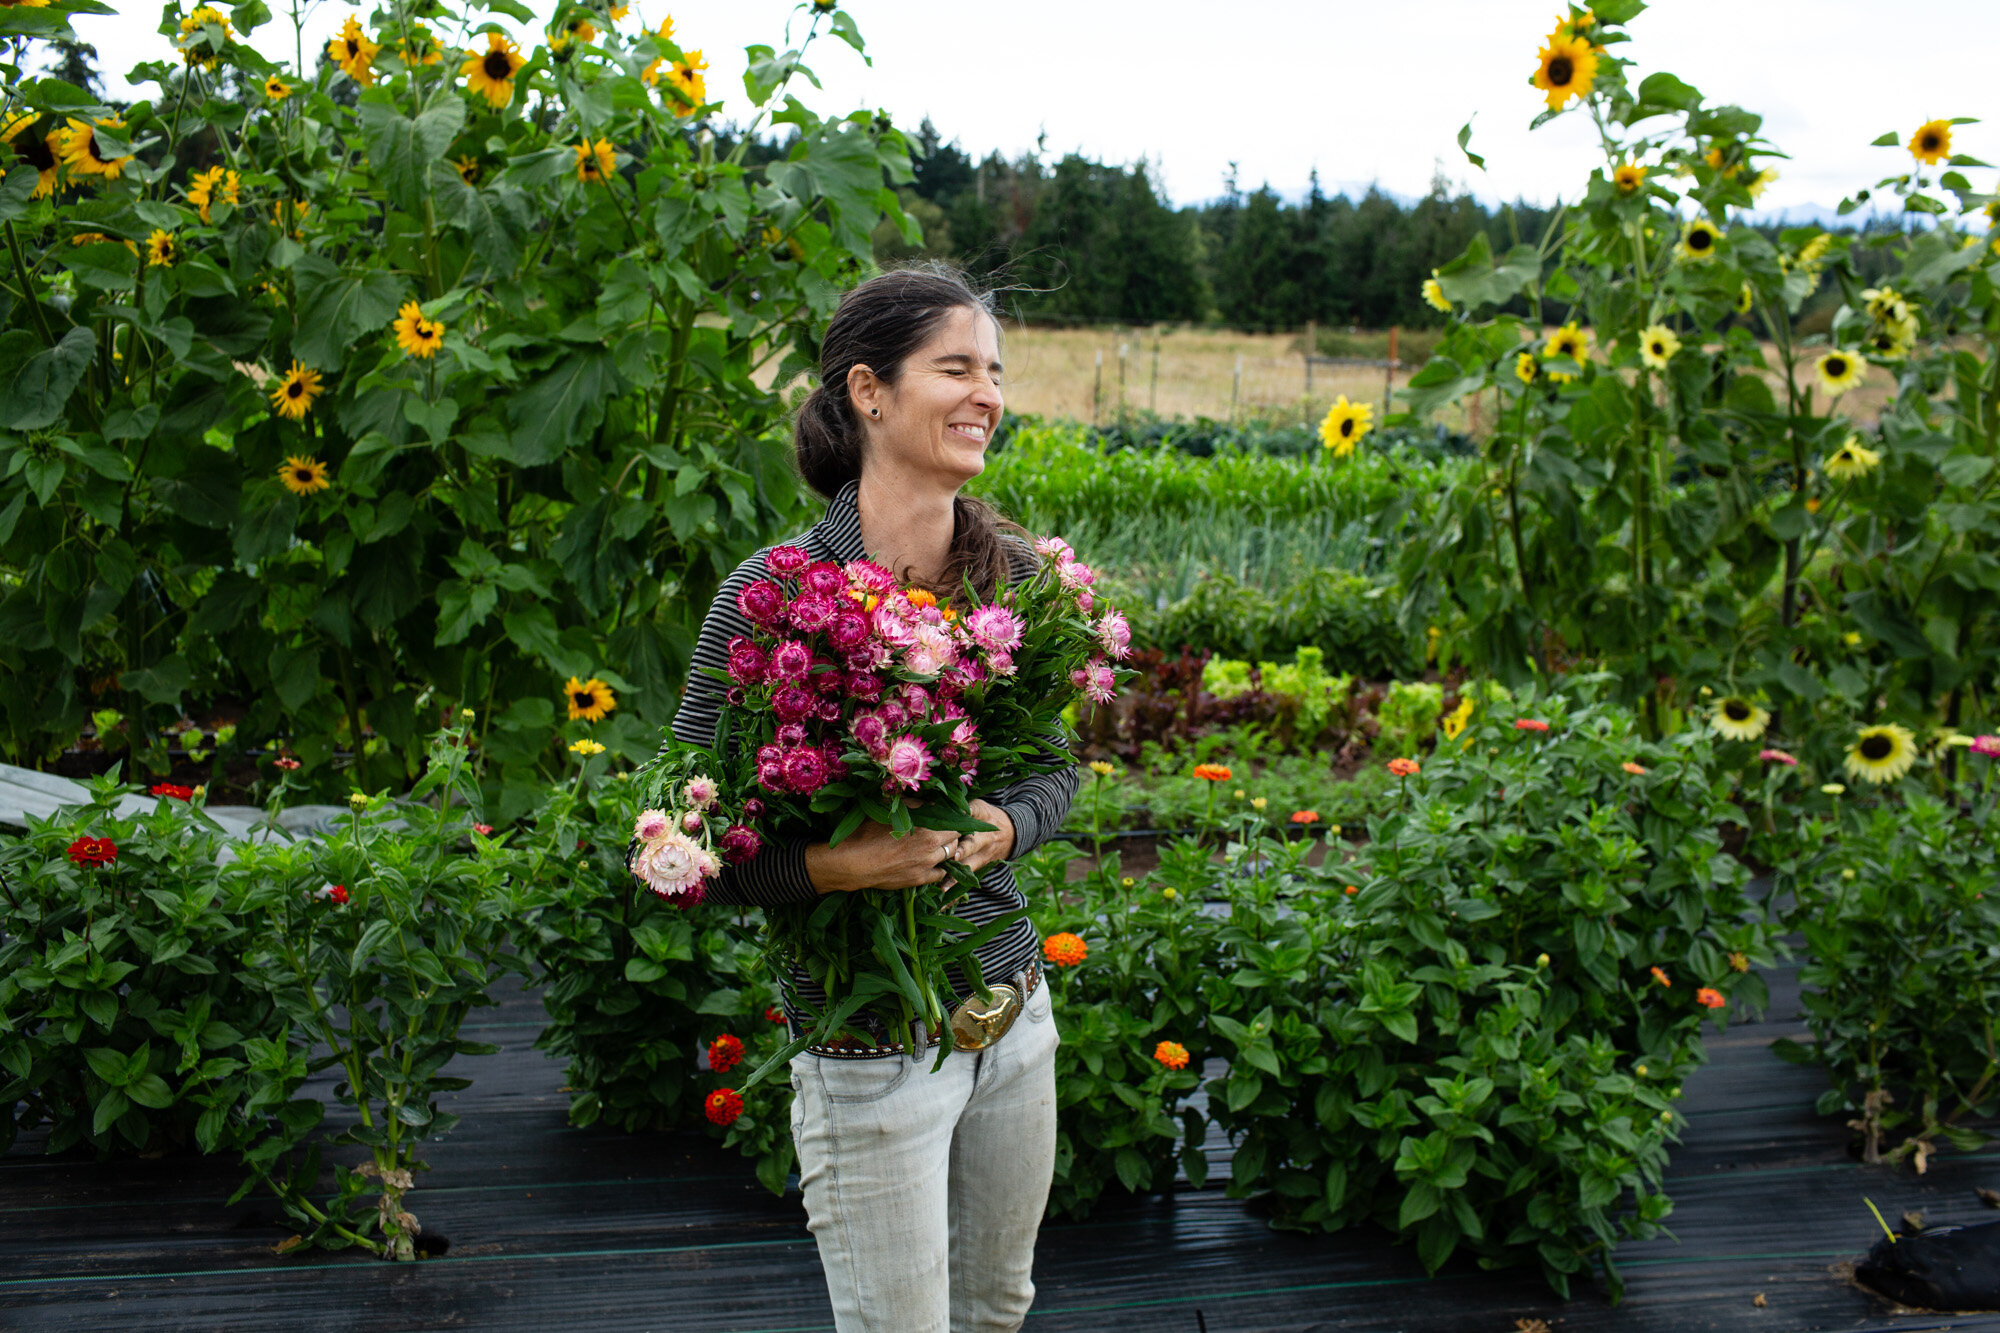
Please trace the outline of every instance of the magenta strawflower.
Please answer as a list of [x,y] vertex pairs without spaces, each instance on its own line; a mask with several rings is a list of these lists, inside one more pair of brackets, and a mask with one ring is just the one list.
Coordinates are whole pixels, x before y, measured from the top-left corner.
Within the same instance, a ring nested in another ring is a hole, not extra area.
[[818,561],[806,568],[800,577],[801,585],[807,593],[832,598],[844,593],[848,585],[848,581],[840,566],[830,561]]
[[737,608],[743,615],[754,623],[767,628],[777,628],[785,622],[786,604],[782,589],[774,583],[760,580],[747,585],[737,596]]
[[1005,606],[991,605],[977,608],[966,618],[966,632],[981,649],[989,653],[1009,652],[1020,645],[1023,629],[1019,616]]
[[1066,560],[1058,567],[1058,576],[1064,586],[1073,590],[1085,588],[1095,583],[1096,576],[1093,570],[1083,563],[1072,560]]
[[824,755],[816,748],[803,746],[786,752],[783,762],[784,785],[795,794],[810,795],[829,781],[828,767]]
[[766,553],[764,562],[766,571],[778,577],[793,577],[804,571],[811,562],[810,554],[802,548],[791,546],[778,546],[772,548]]
[[1050,536],[1037,540],[1034,545],[1035,552],[1044,558],[1064,562],[1072,560],[1074,554],[1072,549],[1062,538]]
[[826,628],[827,637],[833,646],[845,652],[859,647],[868,641],[871,631],[869,618],[849,607],[838,612]]
[[2000,758],[2000,735],[1992,734],[1982,734],[1973,738],[1970,747],[1971,753],[1991,758]]
[[1084,666],[1070,672],[1071,681],[1085,697],[1096,703],[1104,704],[1109,703],[1115,698],[1116,677],[1114,671],[1099,657]]
[[884,765],[894,782],[908,790],[915,790],[929,778],[934,757],[921,739],[906,735],[896,739],[889,747]]
[[742,825],[731,825],[722,835],[719,841],[723,859],[730,864],[739,864],[754,858],[762,848],[762,838],[756,831]]
[[799,682],[807,679],[813,661],[810,651],[804,643],[796,640],[786,640],[780,642],[771,653],[768,668],[769,675],[776,681]]

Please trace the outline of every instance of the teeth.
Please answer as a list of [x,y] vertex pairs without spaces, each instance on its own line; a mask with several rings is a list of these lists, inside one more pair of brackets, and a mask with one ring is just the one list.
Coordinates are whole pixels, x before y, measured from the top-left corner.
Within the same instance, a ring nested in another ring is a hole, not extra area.
[[983,426],[962,424],[953,427],[962,433],[981,439],[985,438],[986,430]]

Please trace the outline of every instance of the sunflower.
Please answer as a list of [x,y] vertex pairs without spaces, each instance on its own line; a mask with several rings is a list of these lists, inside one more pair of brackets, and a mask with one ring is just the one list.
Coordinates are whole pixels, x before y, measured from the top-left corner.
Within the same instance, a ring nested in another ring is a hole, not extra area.
[[131,155],[107,157],[103,156],[96,138],[96,128],[123,130],[125,122],[119,117],[98,117],[94,125],[81,119],[69,118],[66,128],[56,133],[60,139],[59,154],[64,162],[68,164],[72,177],[92,175],[113,179],[120,177],[126,164],[132,161]]
[[562,24],[562,31],[568,38],[585,43],[595,42],[599,34],[596,27],[585,14],[574,14]]
[[616,168],[613,148],[609,141],[600,139],[594,142],[587,140],[583,143],[575,146],[577,179],[583,183],[606,183],[616,172]]
[[1864,289],[1861,293],[1867,314],[1873,319],[1885,323],[1899,323],[1911,317],[1908,301],[1893,289],[1885,287]]
[[278,414],[301,421],[312,406],[314,399],[323,392],[320,372],[309,369],[294,358],[290,368],[269,395]]
[[47,135],[24,133],[35,124],[37,117],[30,115],[18,115],[0,127],[0,140],[9,143],[18,157],[38,170],[38,183],[29,198],[35,199],[52,196],[57,186],[61,146],[60,132]]
[[1447,313],[1451,312],[1451,302],[1446,298],[1440,285],[1435,276],[1424,280],[1421,286],[1421,298],[1433,308],[1441,312]]
[[1859,435],[1850,434],[1842,444],[1826,461],[1824,469],[1828,476],[1839,481],[1850,481],[1863,476],[1875,469],[1881,462],[1881,453],[1862,446]]
[[[1560,327],[1544,344],[1544,358],[1563,358],[1574,362],[1580,366],[1588,360],[1589,352],[1590,334],[1580,328],[1574,320]],[[1549,379],[1559,383],[1565,383],[1575,379],[1575,372],[1548,370]]]
[[1724,179],[1732,178],[1740,173],[1743,164],[1739,161],[1731,162],[1723,147],[1718,145],[1711,148],[1703,159],[1706,165],[1719,172]]
[[441,346],[445,327],[443,323],[425,318],[418,303],[412,300],[402,305],[392,326],[399,346],[414,357],[425,359],[432,358]]
[[1770,717],[1768,711],[1739,696],[1729,696],[1717,701],[1711,716],[1711,723],[1717,732],[1728,739],[1748,741],[1760,738],[1768,728]]
[[172,235],[163,229],[155,229],[148,236],[145,247],[145,258],[149,267],[172,267],[181,255]]
[[1882,724],[1862,729],[1848,750],[1843,767],[1848,776],[1878,785],[1894,781],[1905,775],[1914,764],[1917,753],[1913,733],[1899,724]]
[[477,158],[467,155],[461,155],[453,164],[466,184],[476,186],[483,175],[483,166]]
[[367,37],[355,15],[349,14],[340,33],[328,43],[326,50],[327,57],[334,62],[356,83],[362,86],[372,85],[376,76],[371,64],[381,46]]
[[1621,163],[1614,170],[1612,178],[1615,187],[1619,193],[1629,195],[1638,192],[1643,186],[1647,173],[1647,168],[1641,165],[1630,163]]
[[1951,152],[1951,122],[1944,120],[1932,120],[1920,126],[1913,134],[1908,144],[1909,150],[1916,159],[1928,165],[1934,165],[1948,158]]
[[1817,269],[1831,248],[1833,241],[1831,233],[1822,231],[1810,239],[1801,249],[1795,261],[1796,266],[1802,270],[1809,271]]
[[[229,19],[212,6],[201,5],[180,20],[176,47],[182,51],[184,63],[212,69],[219,64],[218,48],[233,35]],[[212,24],[222,34],[219,42],[211,43],[206,30]]]
[[483,95],[494,109],[505,108],[514,96],[513,78],[527,63],[511,40],[500,32],[488,32],[488,51],[469,54],[460,71],[470,91]]
[[1779,179],[1780,174],[1776,168],[1767,168],[1761,170],[1745,183],[1745,189],[1753,201],[1760,199],[1768,188]]
[[302,238],[302,223],[311,210],[311,204],[306,201],[293,201],[280,199],[273,203],[273,216],[275,224],[282,230],[287,230],[294,239]]
[[1904,359],[1915,344],[1918,331],[1917,321],[1913,317],[1899,323],[1879,328],[1869,335],[1867,342],[1870,351],[1879,358],[1892,361]]
[[286,489],[299,496],[310,495],[330,488],[327,465],[311,455],[287,456],[277,470],[279,479]]
[[1641,335],[1640,350],[1641,359],[1647,366],[1659,370],[1666,370],[1670,359],[1681,349],[1681,343],[1675,334],[1663,325],[1656,324],[1647,328]]
[[291,86],[285,83],[277,76],[273,75],[266,80],[263,86],[263,90],[267,98],[274,102],[282,101],[290,95],[292,91]]
[[201,220],[205,225],[211,222],[211,204],[217,201],[233,206],[240,203],[239,173],[215,166],[197,174],[191,179],[186,192],[187,201],[196,206]]
[[676,96],[686,103],[689,111],[700,108],[707,100],[704,72],[708,67],[701,50],[684,51],[682,60],[675,62],[668,72],[667,79]]
[[1533,383],[1538,373],[1538,363],[1531,353],[1524,351],[1517,354],[1514,374],[1524,384]]
[[1753,308],[1755,297],[1754,289],[1747,281],[1742,284],[1735,306],[1737,314],[1747,316]]
[[423,22],[412,20],[409,24],[408,31],[398,40],[398,55],[405,64],[428,66],[440,63],[442,58],[440,48],[435,36]]
[[1322,422],[1319,431],[1324,447],[1332,452],[1336,458],[1346,458],[1352,454],[1358,441],[1372,429],[1373,404],[1367,403],[1350,403],[1343,393],[1334,401]]
[[1588,94],[1598,66],[1598,54],[1587,41],[1567,34],[1559,27],[1539,53],[1539,66],[1532,80],[1533,86],[1544,91],[1549,109],[1560,109],[1570,98]]
[[1693,261],[1706,260],[1714,255],[1716,246],[1721,237],[1720,230],[1706,220],[1697,218],[1688,224],[1676,249],[1676,254],[1683,259]]
[[569,720],[599,721],[616,708],[616,699],[610,687],[595,676],[583,682],[573,675],[565,685]]
[[1837,398],[1862,382],[1866,372],[1866,364],[1859,358],[1843,350],[1835,349],[1822,355],[1816,362],[1816,373],[1820,384],[1830,398]]

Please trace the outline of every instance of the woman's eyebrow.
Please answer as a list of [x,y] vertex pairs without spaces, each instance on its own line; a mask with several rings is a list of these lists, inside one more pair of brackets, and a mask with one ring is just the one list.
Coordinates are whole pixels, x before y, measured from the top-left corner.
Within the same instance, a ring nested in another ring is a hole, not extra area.
[[[977,358],[967,353],[944,353],[933,358],[933,364],[956,364],[970,366],[977,364]],[[1003,369],[1001,361],[995,360],[987,363],[988,370],[997,373]]]

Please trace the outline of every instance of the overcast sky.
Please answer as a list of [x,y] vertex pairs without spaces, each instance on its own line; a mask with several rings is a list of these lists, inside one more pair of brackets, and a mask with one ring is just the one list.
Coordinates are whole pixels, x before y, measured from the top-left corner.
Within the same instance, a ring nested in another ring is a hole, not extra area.
[[[1544,103],[1527,82],[1556,7],[1547,0],[1236,0],[1009,0],[1008,4],[944,5],[934,0],[849,0],[875,67],[836,41],[818,43],[809,59],[826,87],[804,96],[821,113],[880,106],[911,128],[926,115],[970,151],[1022,152],[1044,132],[1049,155],[1075,150],[1109,161],[1151,160],[1176,203],[1219,195],[1233,159],[1245,189],[1267,182],[1289,195],[1301,192],[1314,168],[1331,189],[1377,183],[1399,194],[1422,194],[1437,167],[1487,201],[1573,197],[1597,156],[1588,120],[1572,114],[1530,135],[1526,126]],[[1765,134],[1792,157],[1763,202],[1773,208],[1825,205],[1910,163],[1906,153],[1867,146],[1885,130],[1907,134],[1928,117],[1976,116],[1989,123],[1959,128],[1957,150],[2000,163],[2000,4],[1992,0],[1931,0],[1920,7],[1869,0],[1660,0],[1629,27],[1640,74],[1668,68],[1716,101],[1736,102],[1765,116]],[[794,6],[781,0],[635,0],[637,15],[652,24],[671,11],[683,46],[703,48],[711,66],[709,88],[739,120],[749,111],[740,80],[746,43],[780,45]],[[127,16],[75,18],[80,35],[98,46],[115,91],[131,64],[166,52],[148,4],[130,4]],[[316,0],[306,22],[311,53],[353,8]],[[293,44],[288,16],[255,34],[261,50],[288,58]],[[1469,117],[1487,171],[1477,171],[1459,154],[1454,135]],[[1993,172],[1972,172],[1975,187],[1993,188]]]

